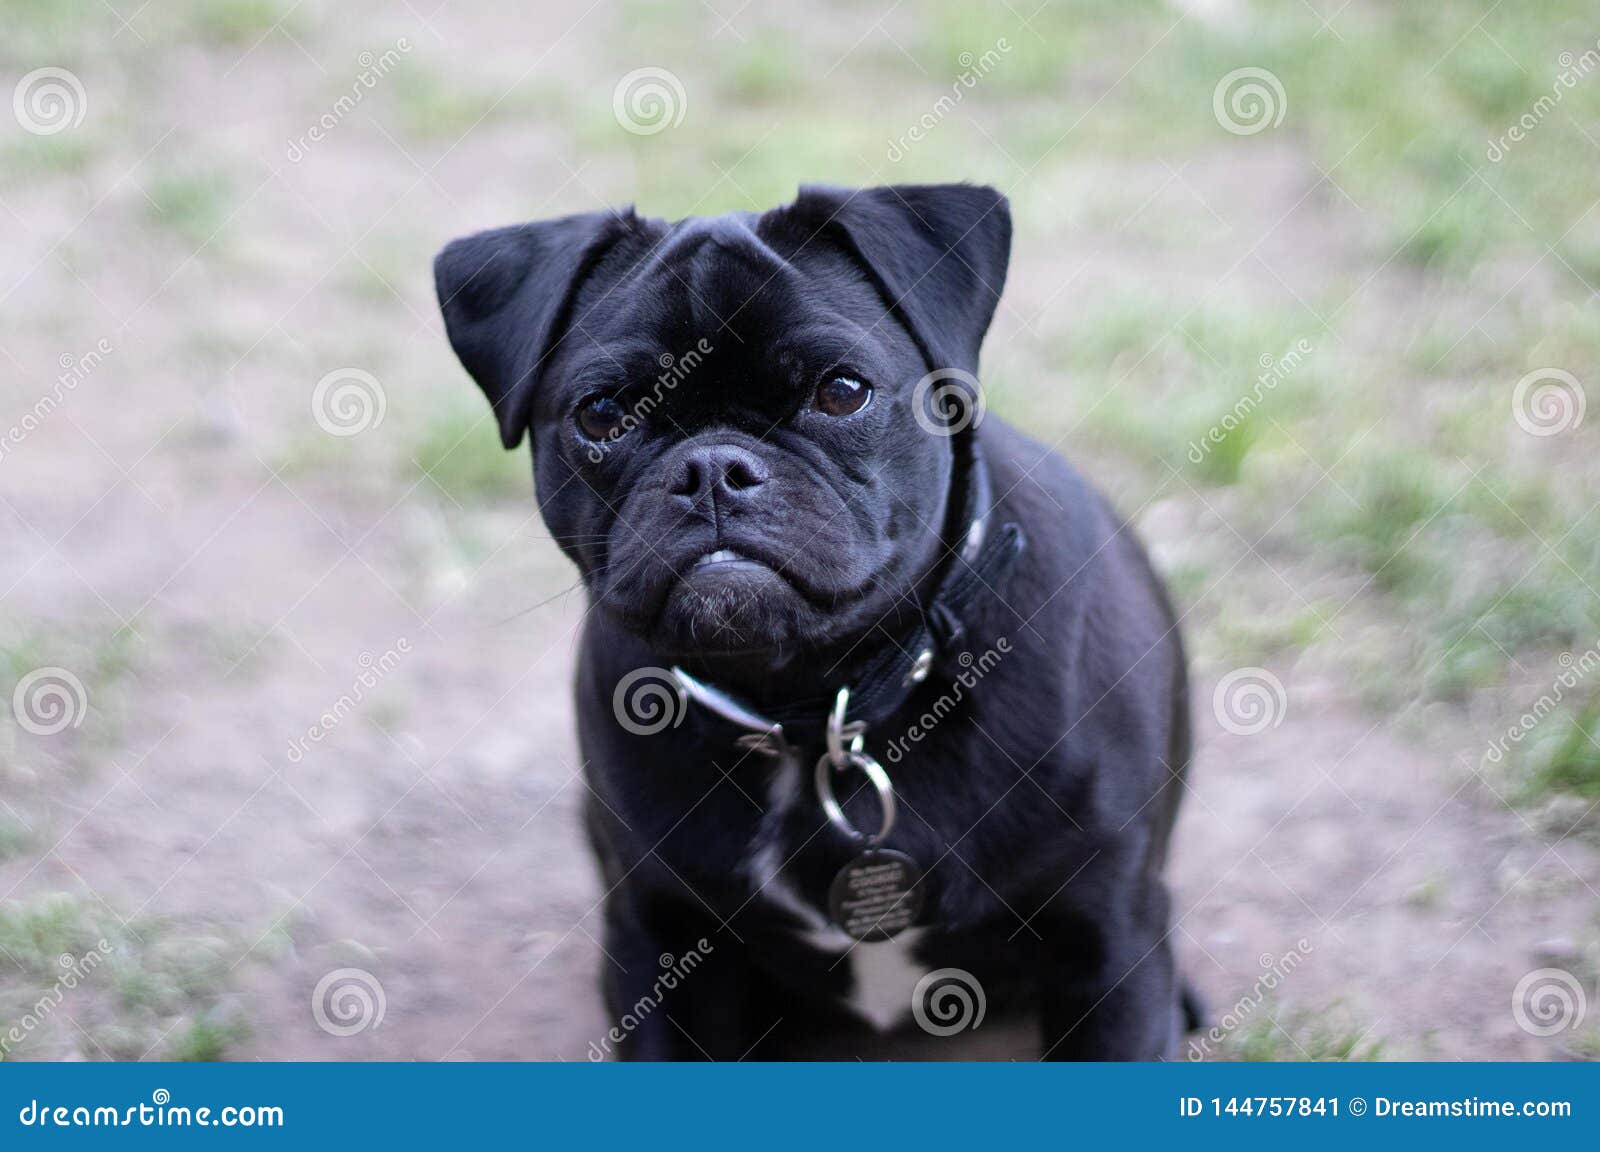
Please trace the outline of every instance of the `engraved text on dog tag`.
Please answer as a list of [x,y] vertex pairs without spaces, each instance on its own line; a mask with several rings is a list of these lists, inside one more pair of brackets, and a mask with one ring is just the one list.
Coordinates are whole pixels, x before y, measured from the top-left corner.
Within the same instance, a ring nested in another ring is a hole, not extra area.
[[881,941],[890,939],[914,923],[923,903],[924,891],[919,884],[922,872],[911,857],[898,851],[870,848],[846,864],[836,876],[830,888],[828,900],[830,919],[856,940]]

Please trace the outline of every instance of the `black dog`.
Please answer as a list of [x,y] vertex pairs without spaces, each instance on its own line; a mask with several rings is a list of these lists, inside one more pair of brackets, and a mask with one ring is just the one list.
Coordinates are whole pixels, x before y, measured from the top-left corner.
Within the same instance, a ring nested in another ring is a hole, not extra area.
[[[851,1030],[910,1014],[937,1035],[1013,1008],[1037,1015],[1045,1056],[1058,1059],[1159,1059],[1175,1054],[1188,1007],[1169,948],[1169,899],[1161,875],[1189,752],[1186,670],[1173,612],[1141,549],[1103,499],[1059,457],[983,412],[974,372],[1006,276],[1012,228],[1006,199],[989,188],[953,185],[806,190],[788,207],[672,223],[603,211],[486,232],[451,243],[435,261],[437,287],[451,343],[492,404],[507,449],[531,429],[538,500],[549,528],[581,572],[591,600],[578,669],[579,726],[592,795],[587,822],[607,882],[604,993],[618,1027],[599,1050],[634,1059],[853,1054]],[[896,987],[891,955],[916,964]],[[866,1002],[888,987],[890,1013]]]

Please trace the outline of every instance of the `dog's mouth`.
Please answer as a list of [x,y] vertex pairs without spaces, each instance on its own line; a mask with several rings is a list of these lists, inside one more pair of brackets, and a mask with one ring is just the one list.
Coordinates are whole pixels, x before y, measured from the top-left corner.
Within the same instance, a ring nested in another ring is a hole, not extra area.
[[666,588],[664,609],[669,610],[675,605],[679,610],[695,613],[709,607],[714,616],[741,616],[761,604],[774,605],[792,597],[804,602],[812,601],[803,582],[786,566],[748,550],[720,547],[674,566],[675,576]]
[[861,559],[829,565],[824,558],[794,552],[780,542],[758,539],[744,531],[731,538],[707,531],[696,540],[679,540],[675,549],[651,547],[645,564],[631,552],[612,561],[620,578],[598,589],[602,608],[626,628],[667,651],[703,653],[758,652],[830,642],[840,630],[852,627],[881,583],[885,565]]
[[717,540],[712,550],[697,549],[664,565],[655,588],[615,589],[607,599],[611,608],[640,633],[674,648],[681,647],[698,652],[759,652],[828,634],[835,622],[872,588],[871,582],[836,588],[810,578],[804,566],[773,555],[758,542],[737,541],[732,548]]
[[814,609],[824,612],[834,612],[867,594],[875,583],[869,578],[837,588],[824,586],[808,578],[803,565],[793,564],[793,558],[776,559],[746,546],[745,550],[723,547],[701,554],[679,572],[677,587],[692,592],[702,589],[717,591],[733,588],[744,588],[754,593],[766,586],[782,585]]
[[702,555],[689,566],[686,577],[730,575],[743,572],[776,571],[763,561],[751,558],[731,549],[722,548]]

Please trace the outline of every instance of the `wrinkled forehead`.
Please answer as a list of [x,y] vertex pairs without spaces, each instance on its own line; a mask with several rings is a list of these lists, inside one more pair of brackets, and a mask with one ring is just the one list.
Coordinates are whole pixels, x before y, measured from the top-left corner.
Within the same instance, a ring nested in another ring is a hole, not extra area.
[[875,290],[842,253],[821,238],[774,234],[755,213],[739,213],[715,217],[692,218],[671,224],[659,223],[619,246],[603,260],[576,296],[572,321],[599,344],[631,339],[652,339],[687,348],[703,337],[715,345],[770,342],[778,332],[810,327],[843,327],[865,334],[882,320],[885,310]]

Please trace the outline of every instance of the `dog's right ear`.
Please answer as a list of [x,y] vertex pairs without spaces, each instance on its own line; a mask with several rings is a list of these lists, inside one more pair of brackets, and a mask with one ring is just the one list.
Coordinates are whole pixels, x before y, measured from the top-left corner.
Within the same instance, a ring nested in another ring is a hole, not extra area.
[[980,348],[999,301],[1009,267],[1012,227],[1007,198],[994,188],[962,184],[887,186],[855,190],[803,185],[795,202],[774,215],[806,222],[804,247],[820,234],[831,234],[858,262],[876,284],[889,311],[897,316],[923,351],[929,369],[955,369],[976,373]]
[[485,393],[497,417],[502,442],[507,449],[517,447],[528,425],[534,391],[541,372],[564,336],[575,290],[615,241],[629,229],[634,220],[631,213],[593,212],[487,231],[451,242],[434,260],[436,289],[450,342],[461,363]]

